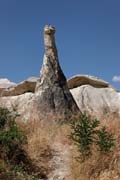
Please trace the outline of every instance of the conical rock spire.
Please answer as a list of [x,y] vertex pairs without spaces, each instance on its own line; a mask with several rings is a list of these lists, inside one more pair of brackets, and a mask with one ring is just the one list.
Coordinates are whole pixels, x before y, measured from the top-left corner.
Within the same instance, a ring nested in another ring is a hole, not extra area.
[[44,31],[44,40],[45,52],[43,60],[43,63],[41,71],[40,79],[37,83],[36,88],[36,92],[39,97],[39,103],[43,111],[45,110],[58,112],[63,113],[64,113],[74,112],[78,110],[78,108],[67,86],[67,82],[65,77],[60,67],[58,58],[57,51],[55,43],[55,38],[54,36],[55,32],[55,28],[51,26],[45,26]]

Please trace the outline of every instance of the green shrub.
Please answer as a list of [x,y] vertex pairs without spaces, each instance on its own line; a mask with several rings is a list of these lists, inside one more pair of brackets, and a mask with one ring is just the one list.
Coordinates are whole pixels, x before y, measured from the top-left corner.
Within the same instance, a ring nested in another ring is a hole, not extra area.
[[[15,112],[10,112],[8,109],[0,107],[0,179],[17,179],[17,176],[19,180],[19,175],[20,173],[23,177],[23,179],[35,180],[40,179],[43,175],[45,176],[41,169],[32,163],[32,161],[26,151],[24,150],[23,145],[27,143],[27,141],[26,137],[23,133],[18,127],[16,123],[16,117],[19,115]],[[5,165],[4,167],[4,163],[5,161]]]
[[22,133],[18,128],[15,121],[13,119],[10,123],[9,121],[10,124],[8,128],[7,126],[7,128],[0,131],[0,143],[9,151],[16,145],[23,143],[25,139],[24,135]]
[[91,146],[94,140],[95,128],[98,127],[99,123],[99,121],[95,119],[91,121],[89,117],[85,114],[82,114],[80,118],[79,120],[79,118],[72,122],[71,124],[73,131],[71,135],[72,138],[75,142],[79,149],[79,150],[83,156],[89,156],[91,153]]
[[99,149],[100,151],[105,153],[110,151],[114,145],[114,143],[115,139],[114,139],[112,134],[108,133],[106,127],[102,127],[102,129],[97,131],[98,141],[97,139],[96,143],[99,147]]
[[26,142],[26,138],[20,130],[19,130],[15,121],[16,117],[14,114],[7,109],[5,108],[1,108],[0,106],[0,143],[1,155],[3,154],[5,158],[6,155],[6,158],[11,159],[14,153],[18,148],[19,147],[25,142]]
[[79,117],[73,120],[71,124],[72,130],[71,136],[70,136],[78,147],[78,149],[80,153],[83,160],[91,155],[92,151],[91,152],[93,143],[94,144],[98,146],[101,152],[109,152],[112,148],[114,145],[114,139],[112,134],[108,133],[105,127],[99,129],[100,125],[100,121],[99,120],[90,118],[90,116],[87,116],[85,112],[84,114],[83,114]]

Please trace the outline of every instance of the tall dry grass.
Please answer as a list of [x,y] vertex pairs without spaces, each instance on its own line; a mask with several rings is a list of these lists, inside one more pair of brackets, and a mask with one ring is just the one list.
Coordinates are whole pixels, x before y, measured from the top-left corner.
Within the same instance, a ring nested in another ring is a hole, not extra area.
[[26,150],[35,165],[43,169],[44,173],[47,175],[52,171],[50,163],[54,155],[53,149],[51,149],[51,145],[52,145],[54,141],[58,141],[68,145],[70,150],[70,164],[72,179],[75,180],[120,180],[120,119],[117,117],[111,116],[100,120],[102,126],[106,126],[107,127],[109,132],[113,134],[115,139],[115,146],[113,149],[113,151],[106,155],[100,153],[96,148],[97,147],[93,147],[91,156],[89,159],[82,163],[77,161],[76,157],[80,156],[79,155],[77,148],[69,137],[71,131],[69,123],[63,123],[61,124],[59,120],[63,118],[59,117],[61,116],[57,117],[51,114],[44,117],[38,118],[34,116],[34,119],[30,120],[29,122],[25,123],[18,122],[21,128],[25,133],[27,135],[28,143],[25,147]]
[[115,139],[115,146],[111,152],[107,154],[103,154],[96,149],[96,147],[93,147],[92,152],[92,154],[90,158],[84,162],[78,162],[75,158],[79,156],[79,153],[76,148],[77,147],[73,145],[73,148],[71,154],[72,154],[71,163],[71,169],[72,173],[74,176],[74,180],[120,180],[120,118],[116,118],[112,116],[111,116],[101,120],[101,125],[107,127],[109,132],[113,134]]
[[34,116],[34,119],[33,119],[27,122],[21,122],[21,119],[18,119],[17,123],[18,121],[19,126],[23,132],[24,132],[27,137],[27,145],[24,147],[27,153],[35,165],[42,169],[43,173],[48,175],[52,170],[51,163],[50,163],[54,155],[53,148],[52,150],[52,145],[54,141],[60,141],[64,144],[65,143],[69,143],[70,141],[68,137],[70,129],[70,126],[60,122],[63,122],[63,118],[59,116],[54,116],[51,112],[50,114],[43,117],[42,115],[40,118]]

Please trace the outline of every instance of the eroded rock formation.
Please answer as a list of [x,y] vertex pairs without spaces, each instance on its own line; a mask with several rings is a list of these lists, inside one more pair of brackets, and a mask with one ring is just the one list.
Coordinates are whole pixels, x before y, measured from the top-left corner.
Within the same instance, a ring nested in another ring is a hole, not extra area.
[[112,113],[115,114],[120,115],[120,92],[119,92],[107,82],[101,79],[92,76],[84,75],[77,75],[73,77],[66,82],[66,79],[61,69],[58,59],[57,51],[55,43],[55,28],[47,25],[44,29],[44,38],[45,52],[43,60],[43,66],[42,64],[41,74],[39,78],[31,78],[24,81],[18,84],[13,83],[4,78],[0,82],[0,106],[7,107],[11,109],[17,109],[18,113],[22,115],[23,119],[31,119],[32,115],[36,114],[39,118],[39,114],[43,114],[47,112],[56,112],[62,114],[72,112],[76,113],[78,110],[78,106],[81,112],[86,111],[100,117],[102,117]]
[[91,85],[95,87],[101,88],[101,87],[105,88],[106,87],[110,87],[110,84],[107,82],[103,80],[93,76],[88,75],[84,75],[80,74],[78,75],[76,75],[69,79],[68,81],[68,85],[69,89],[72,89],[82,85],[87,85],[87,84]]
[[111,85],[107,82],[103,80],[92,76],[84,75],[79,75],[75,76],[69,80],[68,81],[68,86],[78,106],[83,113],[85,111],[95,115],[98,117],[103,117],[111,114],[119,116],[120,114],[120,92],[119,92]]
[[38,79],[39,78],[33,77],[32,77],[28,78],[28,79],[21,82],[17,84],[13,83],[12,84],[9,80],[4,82],[3,84],[1,80],[0,83],[1,81],[0,86],[0,97],[11,96],[16,96],[21,95],[25,93],[30,92],[34,93],[35,91],[36,83]]
[[68,88],[66,79],[60,67],[58,58],[57,51],[55,43],[55,38],[54,36],[55,32],[55,28],[50,26],[45,26],[44,31],[44,37],[45,53],[44,55],[42,68],[41,72],[40,79],[37,83],[36,88],[36,94],[38,94],[37,99],[38,97],[39,104],[43,110],[43,111],[46,110],[46,109],[56,111],[54,112],[69,113],[70,111],[74,112],[78,110],[78,108]]
[[31,119],[32,116],[37,116],[51,112],[61,114],[71,113],[75,113],[80,110],[79,109],[74,99],[67,86],[67,82],[59,64],[57,52],[54,35],[55,33],[55,28],[50,26],[46,26],[44,29],[44,38],[45,52],[40,78],[31,78],[20,83],[16,85],[7,87],[3,89],[0,93],[0,106],[2,106],[6,107],[10,109],[15,109],[19,112],[18,113],[22,115],[23,119],[27,119],[27,120]]

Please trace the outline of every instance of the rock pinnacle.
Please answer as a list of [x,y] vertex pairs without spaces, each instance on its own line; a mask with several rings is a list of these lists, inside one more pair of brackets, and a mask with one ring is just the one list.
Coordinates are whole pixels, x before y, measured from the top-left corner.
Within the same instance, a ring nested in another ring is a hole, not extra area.
[[54,38],[55,32],[55,27],[49,26],[45,26],[44,31],[44,40],[45,52],[43,60],[43,63],[40,76],[40,80],[37,82],[36,89],[36,94],[40,97],[38,98],[40,106],[40,108],[44,111],[52,111],[60,113],[65,113],[74,112],[78,110],[78,108],[67,86],[67,82],[65,77],[61,69],[58,58],[57,50],[55,42],[55,36]]

